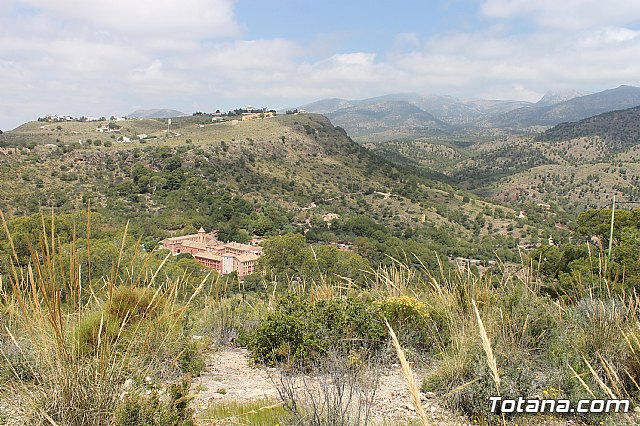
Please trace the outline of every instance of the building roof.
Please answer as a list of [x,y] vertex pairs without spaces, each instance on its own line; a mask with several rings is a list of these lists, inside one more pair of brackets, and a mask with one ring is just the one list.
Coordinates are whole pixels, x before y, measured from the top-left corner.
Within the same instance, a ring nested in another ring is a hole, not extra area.
[[194,255],[194,258],[199,258],[211,260],[222,261],[222,257],[220,255],[208,252],[199,252]]
[[[201,236],[198,234],[190,234],[188,235],[172,237],[167,238],[162,241],[164,243],[173,244],[184,241],[193,240],[197,240]],[[218,232],[214,231],[209,233],[205,233],[205,238],[207,241],[218,242],[216,238],[217,238],[217,233]],[[199,233],[205,232],[203,228],[200,228]]]
[[163,242],[174,243],[180,242],[180,241],[192,239],[195,236],[193,235],[186,235],[184,236],[170,237],[163,240]]
[[199,242],[195,241],[185,241],[181,243],[182,246],[190,248],[195,248],[199,250],[206,251],[207,246],[206,243]]
[[243,263],[246,262],[252,261],[256,261],[260,256],[254,253],[245,253],[237,255],[234,256],[238,261]]
[[262,251],[262,247],[258,246],[249,245],[235,242],[230,242],[228,243],[224,243],[221,247],[226,247],[238,250],[240,250],[248,252],[257,252]]

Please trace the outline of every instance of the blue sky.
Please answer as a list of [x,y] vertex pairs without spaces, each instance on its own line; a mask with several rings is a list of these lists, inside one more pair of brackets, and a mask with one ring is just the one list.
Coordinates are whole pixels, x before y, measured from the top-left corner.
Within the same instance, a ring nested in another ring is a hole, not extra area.
[[329,0],[320,2],[283,0],[276,0],[264,2],[246,0],[237,2],[237,17],[246,29],[244,36],[250,39],[265,38],[285,38],[310,43],[320,40],[331,41],[336,52],[345,53],[357,51],[381,52],[392,48],[397,34],[414,33],[425,37],[436,34],[477,27],[479,23],[474,17],[480,2],[470,1],[423,1],[415,0],[398,3],[390,1],[351,1]]
[[319,2],[280,0],[110,0],[106,6],[104,0],[3,0],[0,4],[0,129],[6,130],[47,113],[100,116],[121,115],[139,108],[173,108],[187,112],[226,109],[248,104],[272,108],[291,107],[330,97],[353,99],[402,92],[451,95],[462,99],[512,99],[536,101],[547,91],[574,90],[598,91],[624,84],[640,85],[640,2],[636,0],[498,0],[392,1],[330,0]]

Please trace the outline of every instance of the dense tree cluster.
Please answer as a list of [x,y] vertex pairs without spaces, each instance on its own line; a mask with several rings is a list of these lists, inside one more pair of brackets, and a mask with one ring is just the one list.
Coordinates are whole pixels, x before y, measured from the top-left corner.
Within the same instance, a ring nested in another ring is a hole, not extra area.
[[572,243],[558,246],[544,246],[532,253],[531,257],[540,273],[549,282],[548,291],[556,297],[571,297],[581,289],[592,286],[597,291],[619,291],[640,290],[640,209],[630,210],[618,210],[615,216],[614,229],[611,254],[608,250],[611,221],[611,210],[603,209],[601,210],[589,210],[580,214],[577,219],[576,237]]

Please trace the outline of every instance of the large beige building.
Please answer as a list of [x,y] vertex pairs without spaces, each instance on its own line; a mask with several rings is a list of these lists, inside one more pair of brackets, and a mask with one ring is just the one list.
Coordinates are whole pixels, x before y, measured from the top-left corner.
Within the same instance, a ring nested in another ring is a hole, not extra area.
[[234,242],[223,243],[217,239],[217,231],[208,233],[201,227],[197,234],[188,235],[177,237],[173,237],[162,240],[162,247],[169,250],[175,255],[183,253],[189,253],[199,262],[205,266],[214,269],[222,274],[228,274],[235,271],[240,276],[250,275],[254,273],[256,262],[262,254],[262,247]]

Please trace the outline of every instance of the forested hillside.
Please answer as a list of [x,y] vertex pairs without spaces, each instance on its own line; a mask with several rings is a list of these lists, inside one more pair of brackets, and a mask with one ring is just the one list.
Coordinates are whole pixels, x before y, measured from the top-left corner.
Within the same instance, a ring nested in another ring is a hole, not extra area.
[[[91,208],[120,223],[131,219],[131,230],[144,238],[149,247],[164,237],[190,233],[201,227],[220,230],[221,239],[245,242],[254,236],[267,237],[288,232],[305,232],[308,240],[326,243],[348,241],[376,262],[388,260],[385,254],[397,257],[406,252],[420,252],[425,259],[434,259],[434,249],[445,255],[491,259],[497,250],[506,258],[517,259],[517,244],[535,243],[552,231],[555,218],[532,214],[531,219],[517,219],[518,212],[480,199],[414,167],[394,165],[352,141],[341,128],[335,127],[324,117],[312,114],[298,114],[250,122],[212,124],[209,117],[197,116],[174,119],[170,134],[162,122],[153,120],[130,120],[119,124],[119,132],[97,133],[93,123],[27,124],[3,135],[3,144],[26,148],[19,153],[0,156],[0,177],[5,183],[0,190],[0,206],[7,217],[50,211],[61,212],[84,211],[91,201]],[[329,222],[323,219],[327,213],[338,215]],[[140,133],[147,135],[145,139],[137,140]]]

